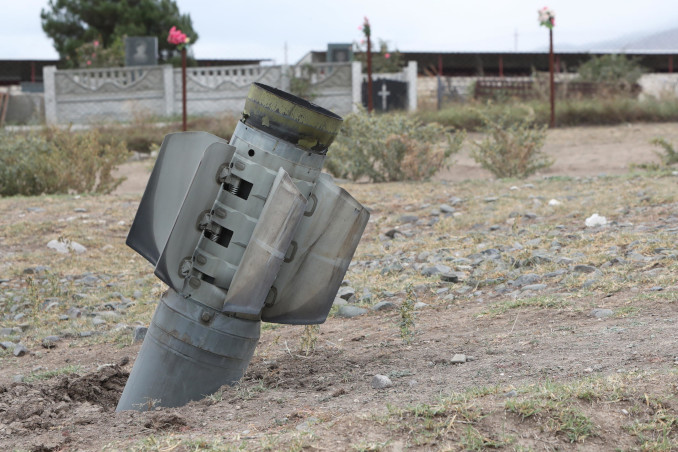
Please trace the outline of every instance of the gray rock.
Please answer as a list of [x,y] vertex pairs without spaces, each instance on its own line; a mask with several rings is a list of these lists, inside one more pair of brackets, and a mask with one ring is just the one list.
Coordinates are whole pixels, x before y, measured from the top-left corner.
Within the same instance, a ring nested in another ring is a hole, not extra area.
[[62,321],[69,320],[70,317],[68,315],[62,314],[64,315],[59,315],[59,320]]
[[574,263],[574,260],[570,258],[564,257],[560,257],[556,259],[556,263],[563,265],[570,265]]
[[96,276],[92,275],[88,275],[76,281],[88,286],[93,286],[97,284],[100,280],[101,279]]
[[343,306],[340,306],[337,315],[346,318],[350,318],[366,314],[369,310],[356,306],[347,305]]
[[343,299],[344,298],[336,297],[335,298],[333,304],[333,306],[343,306],[348,304],[348,301]]
[[69,308],[67,312],[68,316],[72,319],[74,319],[78,318],[82,316],[82,312],[80,309],[73,307],[71,308]]
[[12,376],[12,381],[15,383],[21,383],[24,381],[25,377],[24,375],[19,374]]
[[540,275],[530,273],[526,274],[520,276],[513,281],[512,285],[516,287],[521,287],[527,285],[538,283],[541,279]]
[[414,310],[421,309],[428,307],[428,304],[423,302],[418,302],[414,304]]
[[440,277],[441,281],[446,282],[456,283],[460,282],[461,279],[458,273],[454,272],[445,272],[440,274]]
[[649,289],[651,291],[662,291],[665,289],[661,286],[654,286]]
[[4,349],[5,350],[13,350],[16,344],[10,341],[2,341],[4,342],[0,342],[0,348]]
[[142,297],[143,295],[142,291],[138,290],[135,290],[132,295],[134,299],[138,299]]
[[29,353],[29,350],[23,345],[19,343],[14,346],[13,352],[14,356],[19,357],[23,356]]
[[551,272],[549,272],[543,275],[546,278],[552,278],[560,276],[565,274],[568,272],[564,269],[558,269],[558,270]]
[[540,291],[546,289],[548,286],[545,284],[529,284],[531,285],[526,285],[521,288],[522,291],[528,291],[526,290],[535,291]]
[[485,197],[484,200],[487,203],[491,203],[495,202],[500,198],[496,197]]
[[462,364],[467,362],[467,358],[465,354],[454,354],[450,361],[451,364]]
[[373,376],[371,383],[372,388],[377,389],[383,389],[392,386],[393,384],[389,377],[384,375],[378,375],[380,374]]
[[133,335],[133,344],[137,344],[138,343],[143,342],[144,339],[148,330],[148,328],[144,326],[137,326],[134,328]]
[[0,336],[5,336],[3,337],[10,336],[13,334],[13,328],[9,328],[5,327],[4,328],[0,328]]
[[345,300],[349,300],[354,294],[355,296],[355,289],[349,286],[343,286],[339,288],[339,289],[336,296]]
[[91,337],[94,333],[91,331],[84,331],[79,333],[79,336],[84,338],[85,337]]
[[502,395],[507,398],[512,398],[517,396],[518,395],[517,391],[513,390],[511,390],[507,392]]
[[573,270],[574,272],[579,273],[593,273],[597,271],[597,268],[593,266],[589,265],[576,265]]
[[372,310],[376,311],[391,310],[396,308],[396,306],[394,303],[386,301],[382,301],[377,303],[372,307]]
[[424,276],[432,276],[438,274],[445,273],[449,273],[451,270],[451,268],[445,265],[439,264],[422,269],[421,274]]
[[106,320],[102,318],[97,316],[92,319],[92,324],[95,326],[105,325],[107,323]]
[[56,336],[48,336],[43,339],[43,340],[41,344],[43,348],[50,349],[55,348],[58,341],[60,341],[60,337]]
[[418,216],[412,215],[402,215],[399,219],[400,222],[403,223],[415,223],[419,220]]
[[532,212],[527,212],[523,214],[523,217],[527,219],[535,219],[537,218],[537,214]]
[[439,208],[441,212],[446,214],[453,213],[457,210],[447,204],[441,204]]
[[598,318],[606,318],[611,316],[615,313],[612,310],[608,309],[598,308],[594,308],[591,312],[591,316]]

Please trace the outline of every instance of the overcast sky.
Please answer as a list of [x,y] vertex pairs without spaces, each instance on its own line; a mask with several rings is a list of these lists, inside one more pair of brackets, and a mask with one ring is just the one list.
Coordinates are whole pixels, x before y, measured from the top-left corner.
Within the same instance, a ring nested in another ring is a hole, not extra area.
[[[235,58],[272,59],[279,64],[285,60],[285,42],[287,46],[288,62],[294,63],[310,50],[325,50],[328,42],[358,42],[362,37],[358,27],[366,15],[371,21],[373,39],[380,38],[401,51],[531,51],[547,48],[548,31],[538,26],[537,10],[543,6],[554,8],[556,15],[555,44],[578,45],[614,39],[630,33],[660,31],[678,26],[678,0],[617,1],[603,0],[552,0],[547,2],[530,0],[333,0],[265,0],[237,2],[220,0],[177,0],[181,13],[190,13],[194,26],[200,37],[193,50],[197,58]],[[0,59],[45,59],[58,58],[51,42],[44,34],[40,25],[40,10],[47,6],[47,0],[0,0]]]

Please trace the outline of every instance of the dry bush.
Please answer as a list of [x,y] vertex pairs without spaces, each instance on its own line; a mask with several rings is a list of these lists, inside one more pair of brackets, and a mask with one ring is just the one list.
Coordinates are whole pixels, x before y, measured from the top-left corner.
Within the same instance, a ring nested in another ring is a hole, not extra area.
[[436,123],[424,124],[413,117],[405,114],[369,114],[361,112],[346,116],[340,133],[329,151],[325,166],[328,171],[338,177],[354,180],[368,180],[372,182],[381,182],[428,179],[445,164],[448,157],[459,150],[465,137],[465,133],[450,134],[443,126]]
[[530,117],[525,117],[517,121],[506,113],[492,116],[482,115],[484,125],[482,130],[485,134],[485,138],[480,142],[474,142],[475,148],[470,151],[474,160],[498,178],[514,177],[525,178],[542,169],[550,167],[555,161],[541,151],[546,137],[546,126],[536,126]]
[[110,173],[116,166],[126,160],[128,153],[123,141],[106,142],[98,130],[78,133],[54,128],[30,133],[26,135],[18,134],[0,133],[0,196],[29,195],[37,195],[45,193],[110,193],[122,182],[123,178],[114,179]]

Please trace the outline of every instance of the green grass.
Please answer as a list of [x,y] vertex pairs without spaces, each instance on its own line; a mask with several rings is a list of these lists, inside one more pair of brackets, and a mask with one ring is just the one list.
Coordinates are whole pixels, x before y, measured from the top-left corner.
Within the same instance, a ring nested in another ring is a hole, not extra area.
[[67,375],[80,372],[82,367],[79,365],[69,365],[58,369],[43,371],[32,372],[22,380],[27,383],[44,380],[50,379],[58,376]]

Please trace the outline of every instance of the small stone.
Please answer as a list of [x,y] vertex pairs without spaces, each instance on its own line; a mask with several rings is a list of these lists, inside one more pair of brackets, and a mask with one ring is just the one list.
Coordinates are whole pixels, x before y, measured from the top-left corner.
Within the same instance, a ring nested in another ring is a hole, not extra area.
[[43,340],[41,344],[43,348],[49,349],[56,348],[56,343],[61,339],[57,336],[48,336],[43,339]]
[[453,213],[457,210],[447,204],[441,204],[439,208],[441,212],[446,214]]
[[378,375],[380,374],[373,376],[371,383],[372,388],[377,389],[383,389],[392,386],[393,384],[389,377],[388,377],[384,375]]
[[79,207],[74,209],[74,212],[79,213],[86,213],[87,211],[87,209],[85,208]]
[[97,316],[92,319],[92,324],[95,326],[105,325],[108,322],[102,318]]
[[82,331],[84,332],[80,332],[79,336],[84,338],[85,337],[90,337],[94,334],[93,333],[92,331]]
[[511,390],[507,392],[503,395],[506,398],[512,398],[517,396],[518,395],[517,391],[513,390]]
[[13,328],[9,328],[5,327],[4,328],[0,328],[0,336],[4,336],[4,337],[13,335],[14,330],[13,332]]
[[377,311],[391,310],[396,308],[396,306],[394,303],[386,301],[382,301],[377,303],[372,307],[372,310]]
[[516,287],[521,287],[526,285],[535,284],[541,280],[541,276],[534,274],[530,273],[530,274],[521,275],[513,281],[512,285]]
[[21,383],[24,381],[25,377],[24,375],[19,374],[12,376],[12,381],[15,383]]
[[442,273],[449,273],[452,269],[446,265],[438,264],[433,266],[422,268],[421,274],[424,276],[431,276]]
[[446,282],[457,283],[461,280],[458,274],[454,272],[444,272],[440,274],[440,277],[441,281]]
[[593,273],[597,271],[597,268],[593,266],[589,265],[576,265],[573,270],[576,273]]
[[600,319],[609,317],[613,315],[614,314],[612,310],[608,309],[598,308],[596,308],[591,311],[592,316]]
[[141,343],[144,339],[148,330],[148,328],[144,326],[137,326],[134,328],[133,335],[133,344]]
[[346,318],[350,318],[366,314],[368,312],[367,309],[361,308],[357,306],[346,305],[344,306],[340,306],[337,315]]
[[422,309],[428,307],[428,304],[423,302],[418,302],[414,304],[414,308],[415,310]]
[[465,354],[455,354],[450,361],[451,364],[460,364],[465,363],[467,362],[467,358]]
[[29,351],[24,345],[20,344],[16,344],[14,347],[13,352],[14,356],[19,357],[23,356],[29,353]]
[[661,286],[654,286],[649,289],[651,291],[662,291],[665,289]]
[[16,345],[16,344],[10,341],[2,341],[4,342],[0,342],[0,348],[4,349],[5,350],[13,350]]
[[333,304],[333,306],[343,306],[348,304],[348,301],[344,299],[339,297],[335,297]]
[[540,291],[546,289],[548,286],[545,284],[531,284],[529,285],[524,286],[520,289],[523,291],[529,291],[527,290],[534,291]]
[[340,287],[338,291],[336,296],[345,300],[349,300],[351,297],[355,295],[355,289],[349,286],[342,286],[344,287]]
[[497,201],[498,199],[498,197],[485,197],[484,200],[484,202],[488,203],[492,203]]
[[399,219],[400,222],[403,223],[416,223],[419,219],[417,216],[413,215],[402,215]]
[[69,317],[69,318],[74,319],[81,317],[82,313],[83,312],[79,309],[74,307],[72,307],[68,309],[67,313]]

